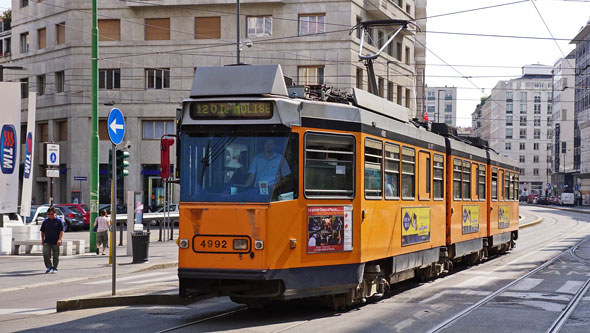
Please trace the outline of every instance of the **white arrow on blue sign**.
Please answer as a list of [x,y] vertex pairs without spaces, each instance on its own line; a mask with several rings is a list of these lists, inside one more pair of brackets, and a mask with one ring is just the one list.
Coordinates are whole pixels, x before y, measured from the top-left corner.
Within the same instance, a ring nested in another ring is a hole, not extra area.
[[117,108],[113,108],[109,113],[107,122],[108,132],[110,139],[113,144],[117,145],[121,143],[124,137],[125,131],[125,124],[123,115],[121,111]]

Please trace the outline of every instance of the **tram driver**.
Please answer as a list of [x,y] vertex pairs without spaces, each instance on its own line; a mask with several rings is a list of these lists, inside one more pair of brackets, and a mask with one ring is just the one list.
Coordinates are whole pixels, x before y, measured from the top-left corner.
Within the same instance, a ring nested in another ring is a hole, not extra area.
[[291,170],[286,160],[280,155],[273,150],[274,146],[274,142],[272,138],[268,138],[264,144],[264,151],[256,155],[253,160],[248,171],[249,175],[244,185],[246,187],[258,186],[261,195],[269,195],[269,189],[280,182],[285,177],[291,174]]

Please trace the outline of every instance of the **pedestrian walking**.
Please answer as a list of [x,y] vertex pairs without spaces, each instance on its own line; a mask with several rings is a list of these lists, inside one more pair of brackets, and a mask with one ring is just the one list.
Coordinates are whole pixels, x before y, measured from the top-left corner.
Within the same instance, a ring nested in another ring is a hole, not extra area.
[[108,245],[108,232],[110,228],[110,221],[106,216],[106,212],[104,209],[100,211],[100,215],[95,220],[93,225],[96,229],[96,254],[99,255],[99,247],[102,242],[103,247],[102,255],[105,255],[105,252]]
[[43,246],[43,255],[46,268],[45,274],[51,273],[56,274],[58,270],[60,247],[62,243],[62,238],[66,229],[64,222],[56,216],[56,210],[52,205],[47,212],[48,217],[43,222],[40,229],[41,233],[41,238]]

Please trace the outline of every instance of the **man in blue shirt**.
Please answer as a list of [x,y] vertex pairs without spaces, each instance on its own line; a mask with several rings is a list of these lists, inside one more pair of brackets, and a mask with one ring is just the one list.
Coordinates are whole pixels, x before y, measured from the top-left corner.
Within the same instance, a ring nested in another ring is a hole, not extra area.
[[251,165],[248,171],[249,175],[245,185],[247,187],[257,185],[261,195],[268,195],[268,188],[273,185],[282,178],[289,175],[291,171],[288,164],[282,156],[274,152],[273,148],[274,144],[273,139],[270,138],[265,141],[264,148],[264,152],[256,155],[253,160]]
[[[47,212],[48,216],[44,221],[40,229],[41,233],[41,238],[43,246],[43,252],[44,262],[47,269],[45,273],[51,272],[56,275],[59,261],[59,251],[66,226],[56,215],[55,207],[51,206]],[[51,257],[53,257],[53,262],[52,264]]]

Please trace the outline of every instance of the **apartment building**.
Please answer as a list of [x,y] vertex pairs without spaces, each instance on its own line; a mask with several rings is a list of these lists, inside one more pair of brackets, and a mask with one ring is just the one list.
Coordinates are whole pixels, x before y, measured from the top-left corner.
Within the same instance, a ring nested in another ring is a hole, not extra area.
[[494,149],[499,153],[520,163],[520,191],[527,193],[540,193],[550,186],[551,164],[550,160],[552,143],[552,106],[553,102],[552,89],[552,66],[540,65],[528,65],[522,67],[522,77],[505,81],[499,81],[492,90],[491,97],[483,104],[481,114],[482,138],[488,140],[490,147]]
[[572,40],[570,43],[575,45],[575,81],[574,114],[574,168],[577,173],[574,186],[577,192],[579,191],[583,198],[583,204],[590,205],[590,103],[590,91],[588,88],[590,84],[590,53],[590,20],[587,23]]
[[430,122],[441,123],[443,122],[449,125],[456,127],[457,107],[457,87],[433,87],[425,86],[425,100],[424,104],[426,107],[426,111],[428,114],[428,118]]
[[[175,114],[183,99],[188,97],[196,67],[235,64],[237,60],[235,1],[219,1],[196,4],[187,0],[162,0],[157,2],[106,0],[99,2],[99,73],[100,203],[110,203],[107,173],[109,143],[105,119],[113,105],[122,110],[126,118],[125,148],[131,153],[130,175],[118,183],[118,198],[125,201],[126,190],[143,191],[145,205],[163,205],[163,189],[159,174],[159,139],[164,134],[174,133]],[[53,141],[61,145],[60,178],[55,181],[54,197],[56,202],[89,201],[89,182],[73,180],[89,178],[91,94],[91,1],[35,1],[13,0],[12,41],[11,64],[26,67],[24,72],[13,71],[5,80],[23,82],[23,106],[27,106],[28,90],[37,91],[37,143]],[[240,62],[248,64],[281,64],[285,75],[298,84],[322,84],[350,93],[353,87],[368,90],[367,72],[358,58],[360,33],[349,34],[350,28],[361,21],[381,19],[414,20],[418,12],[425,18],[426,0],[383,0],[375,2],[336,1],[324,2],[298,0],[290,2],[244,0],[242,4],[239,20],[241,47]],[[379,95],[407,108],[410,115],[415,116],[417,105],[416,87],[423,78],[425,49],[423,45],[415,42],[417,31],[412,25],[406,31],[398,35],[375,63]],[[48,202],[49,181],[46,177],[42,149],[37,149],[33,196],[36,203]],[[373,29],[365,52],[375,53],[389,37],[391,30]],[[26,119],[26,109],[21,119]],[[170,156],[175,156],[174,146]],[[425,27],[425,19],[419,22]]]
[[576,171],[574,167],[574,110],[575,86],[575,51],[573,51],[564,58],[559,59],[554,65],[552,70],[553,78],[553,106],[552,108],[553,146],[550,157],[552,161],[552,181],[554,195],[564,190],[570,191],[574,191],[574,174]]

